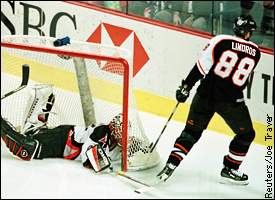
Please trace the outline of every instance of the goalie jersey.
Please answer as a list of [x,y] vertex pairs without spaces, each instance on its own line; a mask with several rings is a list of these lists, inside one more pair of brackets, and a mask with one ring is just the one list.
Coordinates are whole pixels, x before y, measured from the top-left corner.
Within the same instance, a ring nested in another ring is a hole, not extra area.
[[257,45],[252,42],[242,39],[238,37],[227,35],[218,35],[211,39],[207,45],[204,48],[196,64],[198,70],[204,77],[201,82],[197,90],[200,95],[206,97],[207,95],[210,99],[214,101],[235,102],[240,102],[244,101],[243,90],[248,83],[250,74],[255,68],[261,56],[260,51]]

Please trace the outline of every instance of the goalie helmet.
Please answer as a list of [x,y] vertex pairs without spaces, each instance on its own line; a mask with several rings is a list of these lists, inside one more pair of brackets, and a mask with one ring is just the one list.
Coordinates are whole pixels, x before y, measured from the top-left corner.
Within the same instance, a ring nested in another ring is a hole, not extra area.
[[110,137],[111,143],[111,144],[116,143],[120,145],[121,147],[122,131],[122,115],[121,113],[117,115],[110,121],[109,126],[111,133]]
[[[128,155],[129,157],[133,156],[135,152],[141,151],[144,153],[148,153],[148,146],[145,145],[143,140],[135,136],[131,135],[131,133],[133,130],[133,125],[130,120],[128,124],[128,129],[130,133],[128,133]],[[111,129],[110,142],[112,144],[116,143],[120,146],[122,146],[122,115],[120,112],[120,114],[114,117],[111,121],[109,125],[110,131]]]
[[235,35],[242,37],[244,37],[245,34],[249,32],[252,34],[253,31],[257,29],[256,23],[250,15],[246,16],[242,16],[244,15],[240,16],[234,21],[233,28]]

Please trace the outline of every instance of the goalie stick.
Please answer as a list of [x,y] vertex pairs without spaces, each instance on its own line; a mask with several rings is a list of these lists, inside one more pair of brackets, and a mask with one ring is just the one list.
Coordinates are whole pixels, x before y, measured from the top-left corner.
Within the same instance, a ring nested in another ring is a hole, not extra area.
[[17,88],[7,93],[1,97],[1,100],[19,91],[27,86],[29,78],[29,66],[28,64],[24,64],[23,66],[22,64],[22,80],[21,85]]
[[166,128],[168,124],[175,112],[180,102],[177,102],[177,103],[174,108],[167,121],[161,132],[159,136],[155,142],[153,146],[153,143],[151,143],[149,147],[150,149],[150,153],[153,151],[157,144],[160,138],[164,132],[164,131]]

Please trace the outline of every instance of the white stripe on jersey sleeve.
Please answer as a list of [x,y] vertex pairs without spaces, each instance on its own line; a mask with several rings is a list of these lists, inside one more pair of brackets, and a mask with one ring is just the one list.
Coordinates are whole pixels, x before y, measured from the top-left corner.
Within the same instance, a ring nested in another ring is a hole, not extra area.
[[202,74],[204,75],[208,74],[214,62],[212,54],[214,48],[219,41],[224,38],[223,35],[219,35],[214,37],[208,42],[208,43],[204,50],[201,53],[197,62],[197,66],[199,67],[200,72],[204,71],[203,72]]
[[95,127],[89,126],[87,128],[79,126],[75,126],[74,129],[74,140],[79,143],[85,143],[85,142],[91,134],[94,131]]

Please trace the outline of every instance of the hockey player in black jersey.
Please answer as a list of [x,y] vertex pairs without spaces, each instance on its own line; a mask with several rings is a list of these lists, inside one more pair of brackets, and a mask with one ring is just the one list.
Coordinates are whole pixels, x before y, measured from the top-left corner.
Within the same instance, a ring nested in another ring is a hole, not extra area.
[[35,98],[30,109],[32,112],[28,118],[21,132],[17,131],[14,126],[1,116],[1,137],[10,151],[14,156],[23,160],[29,161],[33,159],[56,158],[62,158],[72,160],[81,160],[84,167],[90,168],[97,172],[111,168],[113,164],[110,162],[119,160],[121,153],[121,149],[122,115],[120,114],[116,115],[108,124],[91,125],[86,128],[74,125],[62,125],[52,128],[47,128],[47,121],[54,102],[55,97],[52,91],[52,86],[42,84],[35,86]]
[[176,91],[176,99],[180,102],[185,102],[189,95],[190,91],[197,81],[202,80],[192,101],[185,127],[181,134],[176,140],[165,167],[157,176],[162,180],[166,181],[172,174],[176,168],[190,151],[195,143],[199,140],[203,132],[207,127],[209,122],[215,113],[218,113],[235,133],[235,135],[230,144],[228,154],[224,156],[223,161],[224,168],[220,172],[222,182],[227,182],[244,185],[248,183],[248,176],[238,170],[249,149],[250,145],[254,139],[255,133],[249,112],[244,100],[243,91],[247,84],[249,76],[256,66],[260,58],[260,51],[257,45],[248,40],[256,28],[256,24],[251,16],[240,16],[235,21],[233,27],[235,36],[225,35],[219,35],[212,38],[204,48],[200,57],[189,74]]

